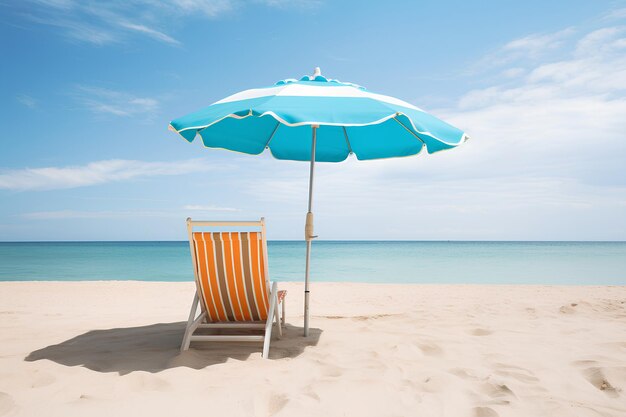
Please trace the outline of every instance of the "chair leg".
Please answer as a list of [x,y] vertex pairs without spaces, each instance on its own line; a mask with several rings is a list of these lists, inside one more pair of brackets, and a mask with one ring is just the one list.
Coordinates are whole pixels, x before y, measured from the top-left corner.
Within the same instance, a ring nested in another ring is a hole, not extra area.
[[275,322],[278,329],[278,338],[280,339],[282,336],[281,315],[280,312],[280,308],[278,304],[277,294],[276,296],[275,316]]
[[273,282],[270,294],[270,304],[268,312],[268,316],[266,322],[265,329],[265,333],[263,346],[262,357],[266,359],[268,358],[271,339],[271,336],[274,319],[276,313],[277,289],[277,283]]
[[197,292],[194,295],[194,296],[187,323],[181,346],[181,352],[189,348],[191,333],[196,329],[191,328],[192,324],[194,321],[195,314],[198,308],[199,300]]
[[285,324],[285,299],[284,297],[281,303],[282,310],[281,319],[281,323],[284,328]]

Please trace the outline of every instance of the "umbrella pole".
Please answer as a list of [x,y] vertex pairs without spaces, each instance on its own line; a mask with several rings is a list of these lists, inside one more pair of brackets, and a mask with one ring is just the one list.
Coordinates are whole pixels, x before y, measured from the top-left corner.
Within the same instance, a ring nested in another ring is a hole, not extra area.
[[315,158],[316,148],[316,133],[319,126],[317,125],[312,125],[312,142],[309,184],[308,207],[305,228],[306,252],[305,281],[304,300],[304,335],[306,338],[309,334],[309,293],[310,258],[312,239],[318,236],[314,236],[312,205]]

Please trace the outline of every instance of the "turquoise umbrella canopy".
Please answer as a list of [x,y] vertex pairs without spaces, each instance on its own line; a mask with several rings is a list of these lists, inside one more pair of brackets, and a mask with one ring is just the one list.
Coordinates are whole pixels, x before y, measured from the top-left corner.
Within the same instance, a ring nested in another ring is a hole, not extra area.
[[420,153],[425,148],[429,154],[456,147],[468,138],[462,131],[410,104],[395,98],[370,92],[363,87],[326,78],[317,73],[313,76],[305,76],[299,80],[289,79],[277,82],[274,86],[247,90],[234,94],[198,111],[172,121],[169,128],[191,142],[199,135],[206,147],[221,148],[249,154],[260,154],[267,148],[276,159],[311,161],[311,126],[318,126],[315,162],[339,162],[344,160],[352,153],[360,160],[408,156]]
[[429,154],[456,147],[468,139],[464,132],[412,105],[396,98],[370,92],[362,86],[326,78],[317,67],[314,75],[280,81],[269,87],[246,90],[227,97],[203,109],[172,121],[169,127],[191,143],[199,134],[206,148],[220,148],[250,154],[260,154],[267,148],[276,159],[310,161],[309,198],[305,227],[306,253],[305,279],[304,336],[308,336],[309,322],[309,281],[311,242],[314,238],[312,205],[315,162],[341,162],[353,153],[358,160],[367,160],[415,155],[426,149]]

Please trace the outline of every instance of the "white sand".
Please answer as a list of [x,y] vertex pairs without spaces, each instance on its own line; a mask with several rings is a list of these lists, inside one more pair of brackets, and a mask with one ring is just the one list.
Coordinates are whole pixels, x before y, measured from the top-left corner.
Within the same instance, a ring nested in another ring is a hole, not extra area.
[[273,341],[269,360],[260,359],[260,345],[193,345],[191,350],[179,356],[178,349],[193,290],[193,283],[145,283],[141,282],[0,283],[0,416],[165,416],[169,415],[238,416],[438,416],[626,416],[626,287],[470,286],[418,285],[316,284],[312,286],[312,337],[301,338],[302,285],[282,284],[288,290],[287,319],[290,324],[283,339]]

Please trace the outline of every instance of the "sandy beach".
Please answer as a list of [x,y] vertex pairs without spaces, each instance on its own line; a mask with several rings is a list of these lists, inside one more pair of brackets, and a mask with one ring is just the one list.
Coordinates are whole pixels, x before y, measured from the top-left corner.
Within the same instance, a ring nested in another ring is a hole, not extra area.
[[261,359],[259,344],[196,344],[182,355],[178,349],[194,287],[191,283],[103,282],[1,282],[0,287],[0,416],[103,416],[195,414],[239,416],[561,416],[626,416],[626,287],[430,285],[315,283],[312,289],[312,332],[308,339],[302,338],[302,285],[282,282],[281,287],[288,290],[286,335],[272,342],[269,361]]

